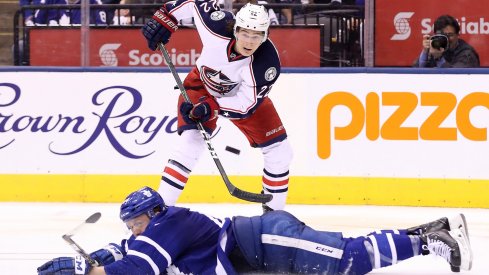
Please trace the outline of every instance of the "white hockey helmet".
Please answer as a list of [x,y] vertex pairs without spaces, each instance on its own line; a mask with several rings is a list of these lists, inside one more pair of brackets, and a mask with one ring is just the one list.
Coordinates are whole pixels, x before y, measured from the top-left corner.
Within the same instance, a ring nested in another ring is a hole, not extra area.
[[264,37],[262,43],[265,42],[268,37],[268,29],[270,25],[270,21],[268,16],[268,12],[266,10],[264,6],[247,3],[237,12],[236,17],[236,21],[234,27],[234,34],[236,38],[237,32],[237,27],[248,29],[256,31],[264,31]]

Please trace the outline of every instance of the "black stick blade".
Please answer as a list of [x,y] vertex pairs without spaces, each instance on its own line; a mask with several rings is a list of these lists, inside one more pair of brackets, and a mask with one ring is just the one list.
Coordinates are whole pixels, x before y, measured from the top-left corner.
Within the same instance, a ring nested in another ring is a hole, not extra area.
[[230,192],[231,195],[237,198],[251,202],[264,203],[266,203],[272,200],[273,196],[270,194],[260,194],[248,192],[237,188],[234,189],[234,190]]
[[88,223],[93,223],[97,222],[100,218],[101,217],[101,213],[99,212],[97,212],[91,215],[91,216],[87,218],[85,222]]

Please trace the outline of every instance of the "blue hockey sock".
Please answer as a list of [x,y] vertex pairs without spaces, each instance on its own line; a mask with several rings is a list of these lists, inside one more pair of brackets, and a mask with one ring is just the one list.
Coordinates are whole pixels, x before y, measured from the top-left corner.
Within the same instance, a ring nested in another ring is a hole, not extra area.
[[383,230],[374,232],[364,237],[348,239],[340,264],[340,274],[365,274],[375,269],[396,264],[401,261],[421,254],[421,250],[422,242],[418,236],[406,234],[405,230]]
[[389,231],[382,230],[382,231],[369,234],[367,237],[372,249],[374,261],[373,268],[380,268],[395,264],[398,262],[421,254],[421,249],[422,243],[419,236],[415,236],[403,234],[403,232],[388,230]]

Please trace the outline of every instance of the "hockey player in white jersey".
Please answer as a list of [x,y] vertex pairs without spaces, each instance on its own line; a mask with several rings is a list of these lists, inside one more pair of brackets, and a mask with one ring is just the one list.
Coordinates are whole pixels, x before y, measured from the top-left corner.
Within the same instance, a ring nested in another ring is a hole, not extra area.
[[262,183],[264,193],[273,195],[272,201],[264,205],[265,209],[284,209],[288,190],[289,166],[292,159],[292,150],[287,139],[287,133],[275,108],[268,95],[280,74],[280,61],[276,48],[268,37],[270,23],[267,12],[263,6],[247,4],[240,9],[234,18],[232,13],[220,10],[218,1],[206,0],[180,0],[167,3],[156,12],[153,17],[142,29],[150,49],[156,50],[159,42],[168,43],[172,33],[178,30],[177,22],[182,19],[193,18],[203,44],[201,55],[196,62],[196,66],[187,76],[183,84],[193,104],[186,103],[180,95],[178,103],[178,131],[180,135],[180,144],[176,145],[163,172],[159,190],[168,205],[174,205],[184,188],[191,172],[205,148],[205,144],[196,126],[197,121],[202,122],[205,129],[210,133],[215,129],[218,116],[228,118],[247,138],[251,146],[261,149],[264,160]]
[[221,219],[202,214],[185,208],[166,206],[160,195],[148,186],[132,193],[125,199],[120,208],[120,218],[134,234],[127,240],[123,240],[121,245],[112,244],[89,255],[101,266],[93,267],[81,257],[59,257],[47,262],[37,269],[39,275],[102,274],[196,274],[202,275],[213,274],[296,274],[359,275],[368,273],[373,270],[393,265],[419,255],[433,254],[444,258],[454,272],[471,269],[472,256],[465,217],[461,214],[450,220],[444,218],[425,224],[407,229],[391,230],[379,230],[365,236],[346,238],[339,232],[318,231],[306,225],[288,212],[282,211],[270,211],[261,216],[247,217],[239,216]]

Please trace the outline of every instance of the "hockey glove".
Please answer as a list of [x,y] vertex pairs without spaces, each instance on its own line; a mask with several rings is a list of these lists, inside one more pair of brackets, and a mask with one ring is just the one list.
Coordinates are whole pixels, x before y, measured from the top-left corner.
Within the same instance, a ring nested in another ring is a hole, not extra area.
[[63,257],[55,258],[47,262],[41,266],[37,268],[38,275],[67,275],[82,274],[84,275],[89,273],[91,266],[83,257],[78,255],[74,258],[70,257]]
[[207,97],[203,96],[205,97],[200,98],[199,103],[193,105],[187,102],[183,102],[180,106],[180,112],[182,116],[186,123],[191,124],[195,124],[198,122],[204,123],[205,122],[217,118],[219,111],[219,106],[215,99],[211,97]]
[[178,29],[177,20],[173,16],[169,14],[164,5],[157,11],[156,11],[152,18],[142,28],[142,32],[148,43],[148,47],[153,51],[157,49],[158,43],[162,42],[164,44],[168,44],[171,34]]
[[104,266],[110,264],[123,258],[125,254],[121,247],[121,246],[118,245],[113,243],[109,244],[103,248],[91,253],[90,257],[99,263],[99,265]]
[[[62,257],[56,258],[48,262],[41,266],[37,270],[39,275],[61,275],[84,274],[88,274],[92,266],[84,259],[80,256],[76,256],[75,258],[69,257]],[[122,259],[125,253],[124,253],[119,245],[111,243],[105,247],[90,254],[90,257],[96,261],[102,266],[110,264],[118,260]]]

